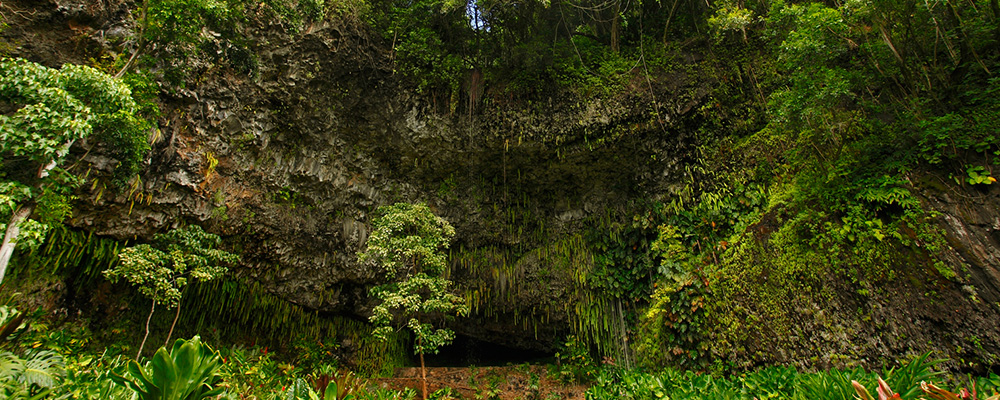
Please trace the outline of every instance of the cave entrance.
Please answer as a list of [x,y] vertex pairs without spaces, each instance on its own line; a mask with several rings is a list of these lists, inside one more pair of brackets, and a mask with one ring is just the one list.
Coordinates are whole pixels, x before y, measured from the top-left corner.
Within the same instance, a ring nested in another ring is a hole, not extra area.
[[554,362],[554,353],[548,352],[511,347],[480,340],[467,336],[457,335],[452,344],[441,348],[439,354],[425,356],[425,362],[428,367],[464,367],[475,366],[479,367],[512,365],[528,363],[535,364],[550,363]]

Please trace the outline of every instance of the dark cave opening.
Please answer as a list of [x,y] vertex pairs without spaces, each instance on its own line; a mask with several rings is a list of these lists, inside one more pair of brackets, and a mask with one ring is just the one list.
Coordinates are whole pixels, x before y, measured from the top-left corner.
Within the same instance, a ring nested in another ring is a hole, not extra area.
[[[535,350],[516,348],[480,340],[467,336],[457,335],[452,344],[441,348],[439,354],[424,356],[427,367],[436,367],[501,366],[523,364],[541,364],[554,362],[554,353]],[[415,357],[416,365],[419,365],[419,359]]]

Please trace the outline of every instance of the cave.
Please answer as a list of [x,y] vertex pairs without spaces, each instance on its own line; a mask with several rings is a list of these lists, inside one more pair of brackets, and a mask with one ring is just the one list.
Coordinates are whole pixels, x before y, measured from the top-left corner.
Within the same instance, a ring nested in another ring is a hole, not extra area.
[[[438,354],[425,356],[425,362],[428,367],[469,367],[474,366],[478,367],[516,365],[521,364],[538,364],[554,362],[554,353],[536,350],[511,347],[480,340],[469,336],[457,335],[453,343],[447,346],[441,347]],[[415,362],[419,366],[419,360],[415,358]]]

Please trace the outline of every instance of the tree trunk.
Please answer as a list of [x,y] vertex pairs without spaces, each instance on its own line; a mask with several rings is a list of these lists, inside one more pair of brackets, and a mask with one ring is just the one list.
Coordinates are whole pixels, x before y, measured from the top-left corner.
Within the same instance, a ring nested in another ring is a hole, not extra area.
[[620,24],[621,12],[621,2],[617,2],[614,9],[614,15],[612,16],[611,33],[611,48],[614,53],[619,53],[620,49],[620,43],[621,28]]
[[[422,399],[427,400],[428,395],[427,392],[428,391],[427,387],[427,383],[426,370],[424,358],[424,354],[422,351],[419,353],[421,365],[422,390]],[[422,340],[418,339],[421,343],[422,346]]]
[[155,299],[152,303],[151,310],[147,318],[145,329],[145,334],[138,350],[136,358],[136,362],[138,362],[145,344],[148,338],[150,330],[150,322],[153,314],[155,310],[156,302]]
[[126,63],[119,72],[115,74],[114,78],[120,78],[130,69],[137,57],[142,51],[146,44],[145,36],[145,32],[148,25],[148,10],[149,0],[143,0],[143,6],[142,13],[140,17],[141,19],[138,35],[138,40],[136,48]]
[[[32,213],[36,207],[33,202],[17,208],[12,215],[3,239],[2,245],[0,245],[0,283],[2,283],[20,231],[20,226]],[[56,162],[55,158],[39,168],[36,174],[38,179],[42,179],[48,176],[50,171],[56,167]],[[61,146],[57,153],[58,157],[62,157],[66,155],[75,140],[71,140]],[[40,185],[39,189],[44,189],[44,185]]]
[[2,245],[0,245],[0,284],[2,282],[6,272],[8,264],[14,250],[20,230],[20,226],[31,214],[35,208],[34,204],[22,206],[15,210],[8,224],[3,240]]
[[173,331],[179,318],[180,311],[181,307],[181,302],[180,304],[181,299],[178,299],[178,303],[176,307],[177,308],[176,312],[175,317],[169,330],[167,338],[165,342],[164,347],[168,347],[172,334]]

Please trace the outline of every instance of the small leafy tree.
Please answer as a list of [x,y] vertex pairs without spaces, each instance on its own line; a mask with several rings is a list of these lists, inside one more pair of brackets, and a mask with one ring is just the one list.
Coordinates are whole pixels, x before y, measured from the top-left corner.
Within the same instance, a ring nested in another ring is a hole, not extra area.
[[361,261],[373,263],[381,268],[390,282],[373,289],[371,293],[381,301],[373,310],[370,321],[377,326],[374,335],[384,341],[402,321],[414,335],[414,352],[420,356],[423,399],[427,398],[426,372],[424,354],[436,354],[440,347],[450,344],[454,338],[454,332],[445,328],[435,328],[430,320],[451,315],[467,315],[469,311],[462,298],[449,291],[450,281],[442,277],[446,267],[446,258],[443,252],[454,235],[454,228],[445,220],[437,216],[424,204],[397,203],[391,206],[381,207],[378,211],[378,216],[373,222],[373,232],[367,243],[367,249],[358,255]]
[[164,346],[168,345],[179,315],[182,290],[188,282],[189,278],[201,281],[207,281],[223,276],[228,269],[223,265],[238,262],[239,256],[216,248],[221,242],[219,236],[205,232],[199,225],[191,225],[185,228],[175,229],[165,234],[156,235],[152,244],[142,244],[124,249],[119,255],[120,263],[103,273],[112,283],[122,279],[138,287],[139,292],[153,301],[146,325],[146,331],[137,356],[138,360],[149,334],[149,324],[157,304],[162,304],[168,308],[177,308],[176,313]]
[[120,81],[90,67],[67,64],[57,70],[20,59],[0,59],[0,221],[9,221],[0,225],[5,232],[0,251],[0,283],[3,278],[15,247],[29,247],[41,244],[47,227],[61,221],[70,213],[71,192],[81,180],[60,167],[74,142],[93,134],[108,144],[112,154],[121,162],[115,171],[131,175],[137,172],[149,148],[146,135],[149,123],[137,116],[138,108],[128,88]]

